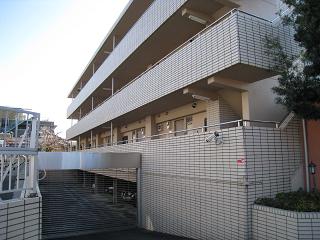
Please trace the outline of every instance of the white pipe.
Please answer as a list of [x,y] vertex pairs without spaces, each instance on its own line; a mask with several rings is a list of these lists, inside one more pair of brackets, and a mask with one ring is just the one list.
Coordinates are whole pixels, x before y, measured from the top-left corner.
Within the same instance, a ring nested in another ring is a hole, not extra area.
[[302,119],[303,131],[304,148],[304,152],[305,168],[306,184],[306,188],[307,192],[310,192],[310,181],[309,176],[308,163],[309,165],[308,152],[307,140],[306,129],[306,124],[305,119]]

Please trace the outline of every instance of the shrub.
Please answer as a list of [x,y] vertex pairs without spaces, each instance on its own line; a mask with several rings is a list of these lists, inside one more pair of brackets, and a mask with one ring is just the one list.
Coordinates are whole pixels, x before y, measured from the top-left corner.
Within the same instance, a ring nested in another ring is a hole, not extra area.
[[310,193],[300,190],[299,191],[286,193],[278,193],[275,198],[260,198],[255,201],[256,204],[264,205],[267,206],[277,208],[294,211],[303,212],[320,212],[320,193],[318,192],[312,192]]

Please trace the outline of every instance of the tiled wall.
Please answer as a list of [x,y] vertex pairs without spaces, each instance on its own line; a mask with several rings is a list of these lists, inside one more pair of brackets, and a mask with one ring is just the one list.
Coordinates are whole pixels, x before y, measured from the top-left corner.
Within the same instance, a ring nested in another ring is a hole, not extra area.
[[281,191],[290,191],[292,178],[301,161],[301,151],[299,139],[299,121],[295,120],[285,129],[253,127],[239,127],[222,129],[224,143],[218,146],[214,142],[206,143],[205,138],[211,133],[200,133],[196,134],[115,146],[97,149],[101,151],[129,151],[142,153],[141,183],[142,199],[142,226],[147,229],[198,239],[246,239],[251,237],[251,210],[254,200],[261,196],[269,196]]
[[248,219],[251,219],[251,207],[256,199],[262,197],[274,197],[276,193],[283,192],[287,192],[292,190],[296,190],[299,186],[293,186],[296,179],[300,179],[297,184],[300,184],[300,187],[303,188],[303,174],[301,174],[303,158],[303,154],[301,132],[301,120],[294,118],[285,129],[248,127],[244,129],[245,149],[247,165],[247,180],[251,183],[248,187],[248,208],[249,214]]
[[303,160],[303,153],[301,131],[301,120],[294,118],[285,129],[248,127],[244,129],[245,148],[247,163],[247,171],[248,181],[255,183],[249,189],[249,203],[260,197],[274,197],[276,193],[290,191],[290,189],[298,186],[292,186],[292,180],[299,171]]
[[[219,125],[219,124],[238,120],[242,118],[235,113],[235,112],[229,104],[220,97],[218,100],[212,101],[208,101],[207,106],[207,120],[208,118],[207,124],[208,126]],[[238,124],[234,123],[223,125],[222,124],[221,128],[232,127],[236,126]],[[217,127],[209,128],[209,130],[218,129],[221,127],[219,126],[215,126]]]
[[41,239],[41,228],[42,222],[41,218],[42,214],[42,199],[40,196],[35,198],[29,198],[16,200],[8,202],[0,202],[0,240],[16,240],[21,239],[36,240]]
[[320,240],[320,212],[298,212],[290,211],[269,207],[258,205],[254,205],[253,208],[252,218],[253,228],[253,240],[266,240],[275,239],[279,240],[296,239],[301,239]]

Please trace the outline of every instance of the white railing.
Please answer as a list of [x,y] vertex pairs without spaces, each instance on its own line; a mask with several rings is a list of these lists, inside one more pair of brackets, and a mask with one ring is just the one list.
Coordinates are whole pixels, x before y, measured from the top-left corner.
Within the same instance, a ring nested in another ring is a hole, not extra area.
[[25,197],[37,192],[37,180],[38,174],[37,167],[38,139],[40,116],[39,114],[18,108],[1,107],[0,105],[0,200]]
[[213,132],[222,129],[237,127],[262,127],[275,128],[279,128],[281,122],[273,121],[252,120],[248,120],[238,119],[240,120],[230,121],[218,124],[204,126],[195,128],[187,129],[176,131],[170,131],[166,133],[159,134],[150,136],[146,136],[141,138],[137,138],[114,142],[113,144],[109,143],[91,147],[86,147],[79,150],[86,150],[105,147],[115,145],[125,144],[137,142],[154,140],[158,139],[167,138],[185,135],[196,134],[208,132]]

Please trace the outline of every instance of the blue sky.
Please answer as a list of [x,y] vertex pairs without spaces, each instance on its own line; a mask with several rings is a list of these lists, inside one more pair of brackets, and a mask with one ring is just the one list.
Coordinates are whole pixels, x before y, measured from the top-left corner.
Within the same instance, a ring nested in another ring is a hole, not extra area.
[[129,0],[0,0],[0,82],[1,86],[0,105],[27,108],[41,113],[41,118],[55,121],[58,126],[57,130],[63,137],[65,130],[71,125],[66,118],[66,109],[70,102],[67,98],[68,93],[101,42]]
[[70,5],[71,1],[59,0],[0,0],[0,12],[1,10],[0,18],[1,40],[0,50],[1,54],[1,61],[7,61],[18,53],[22,49],[24,45],[29,44],[40,34],[44,32],[57,18],[62,17],[64,12]]

